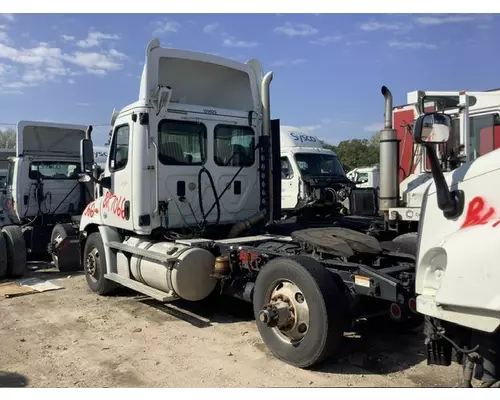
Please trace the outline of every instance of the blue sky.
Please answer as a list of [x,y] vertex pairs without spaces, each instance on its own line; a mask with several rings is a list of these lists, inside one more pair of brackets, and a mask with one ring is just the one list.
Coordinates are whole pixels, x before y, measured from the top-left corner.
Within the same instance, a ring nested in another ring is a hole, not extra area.
[[[0,123],[15,123],[20,119],[43,120],[87,124],[108,124],[113,108],[118,109],[136,100],[146,45],[154,37],[158,37],[164,46],[214,53],[241,61],[256,57],[262,62],[266,71],[274,70],[272,88],[272,114],[284,124],[298,126],[332,143],[351,138],[368,137],[379,128],[383,119],[383,99],[379,88],[386,84],[394,94],[396,104],[406,103],[406,92],[418,89],[429,90],[482,90],[500,87],[498,79],[500,25],[498,15],[477,14],[167,14],[0,14]],[[95,139],[97,144],[104,143],[109,127],[99,127]]]

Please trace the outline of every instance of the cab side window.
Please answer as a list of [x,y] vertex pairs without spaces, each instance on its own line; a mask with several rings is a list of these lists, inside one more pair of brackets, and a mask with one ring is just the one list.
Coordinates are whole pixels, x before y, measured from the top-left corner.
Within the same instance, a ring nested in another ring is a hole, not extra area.
[[109,168],[111,172],[115,172],[121,170],[125,168],[128,162],[129,152],[129,125],[123,125],[116,128],[112,141],[110,152],[109,163]]
[[292,179],[294,175],[292,167],[288,158],[288,157],[284,156],[286,157],[281,157],[280,161],[281,163],[281,175],[282,179]]

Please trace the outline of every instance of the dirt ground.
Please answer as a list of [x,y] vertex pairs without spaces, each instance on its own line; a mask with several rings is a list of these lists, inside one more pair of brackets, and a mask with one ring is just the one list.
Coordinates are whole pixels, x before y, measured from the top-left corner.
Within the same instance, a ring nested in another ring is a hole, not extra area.
[[363,335],[346,338],[340,359],[330,361],[317,370],[301,370],[283,363],[274,358],[263,344],[254,323],[251,308],[226,298],[217,306],[196,306],[179,303],[165,305],[138,295],[125,289],[111,297],[100,297],[90,292],[82,274],[70,276],[58,272],[40,271],[32,275],[51,280],[65,289],[11,298],[0,298],[0,386],[22,387],[452,387],[458,384],[460,373],[459,367],[431,367],[426,365],[422,337],[419,330],[396,334],[388,325],[369,328]]

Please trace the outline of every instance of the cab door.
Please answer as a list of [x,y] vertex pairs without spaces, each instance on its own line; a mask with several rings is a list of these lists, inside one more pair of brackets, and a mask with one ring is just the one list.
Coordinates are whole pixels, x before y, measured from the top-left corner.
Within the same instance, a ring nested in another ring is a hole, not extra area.
[[123,117],[116,120],[111,142],[108,161],[106,168],[105,176],[110,177],[111,181],[110,189],[103,188],[103,197],[101,205],[102,216],[104,220],[108,225],[120,228],[128,229],[132,229],[131,203],[133,199],[132,170],[132,164],[131,155],[133,150],[132,145],[132,132],[133,126],[130,122],[130,117],[127,118]]
[[294,169],[289,155],[284,155],[280,157],[281,167],[281,173],[282,209],[292,209],[296,207],[298,201],[299,189],[299,177],[298,173]]

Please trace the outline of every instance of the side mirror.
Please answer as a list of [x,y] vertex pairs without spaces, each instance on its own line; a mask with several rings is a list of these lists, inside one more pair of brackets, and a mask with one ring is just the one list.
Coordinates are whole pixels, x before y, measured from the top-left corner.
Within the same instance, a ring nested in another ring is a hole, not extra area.
[[452,121],[450,115],[439,113],[432,112],[434,113],[427,113],[418,117],[414,124],[413,134],[415,142],[417,143],[438,144],[447,142],[451,132],[451,123]]
[[82,183],[86,183],[91,181],[91,179],[89,175],[84,173],[85,174],[78,174],[78,182]]
[[88,139],[82,139],[80,146],[81,168],[83,172],[87,173],[91,173],[94,168],[94,156],[93,145],[92,140]]
[[450,191],[437,157],[436,150],[434,144],[439,144],[447,142],[449,138],[451,130],[451,118],[449,115],[440,113],[427,113],[417,118],[414,125],[413,134],[415,142],[420,144],[425,147],[436,189],[437,203],[446,219],[452,219],[457,217],[463,213],[464,197],[463,192],[459,190]]

